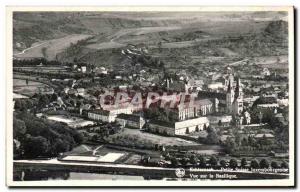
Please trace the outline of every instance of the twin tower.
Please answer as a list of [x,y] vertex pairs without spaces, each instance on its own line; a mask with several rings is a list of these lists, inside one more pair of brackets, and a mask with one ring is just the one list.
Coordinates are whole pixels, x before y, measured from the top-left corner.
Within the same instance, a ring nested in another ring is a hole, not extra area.
[[235,115],[241,115],[241,114],[243,111],[243,92],[239,77],[234,78],[234,77],[231,73],[226,80],[225,82],[225,86],[227,86],[226,99],[226,108],[228,113]]

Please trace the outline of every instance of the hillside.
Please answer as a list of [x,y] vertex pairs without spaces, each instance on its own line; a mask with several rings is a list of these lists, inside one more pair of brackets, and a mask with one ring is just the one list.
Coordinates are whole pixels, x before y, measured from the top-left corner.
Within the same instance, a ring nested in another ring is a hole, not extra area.
[[158,13],[151,13],[146,14],[136,13],[129,14],[125,13],[112,13],[79,12],[77,13],[63,13],[59,14],[49,13],[16,13],[14,16],[14,48],[19,50],[16,56],[21,58],[32,57],[44,57],[51,60],[52,59],[71,62],[75,59],[82,62],[91,63],[100,66],[111,67],[128,59],[120,53],[126,48],[128,44],[139,45],[145,46],[153,57],[160,59],[168,65],[175,67],[178,65],[193,65],[200,62],[197,58],[204,57],[220,57],[233,58],[257,56],[262,56],[283,55],[287,54],[287,22],[273,19],[280,16],[284,17],[284,14],[242,14],[238,13],[234,14],[221,14],[215,13],[194,15],[196,17],[188,17],[191,15],[183,13],[177,15],[172,13],[168,14]]
[[27,13],[20,12],[16,12],[13,16],[13,43],[14,49],[22,50],[29,47],[34,43],[39,41],[55,39],[63,37],[69,34],[89,34],[92,32],[83,26],[76,17],[72,16],[69,14],[64,14],[60,15],[52,13],[35,13],[25,12]]

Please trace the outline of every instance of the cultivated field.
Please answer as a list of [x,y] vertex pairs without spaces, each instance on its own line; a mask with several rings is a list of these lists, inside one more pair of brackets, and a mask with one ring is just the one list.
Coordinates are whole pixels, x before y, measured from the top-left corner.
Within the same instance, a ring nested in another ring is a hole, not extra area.
[[26,49],[21,52],[17,53],[14,53],[14,57],[18,58],[22,58],[27,59],[25,58],[40,57],[44,57],[48,59],[49,60],[53,60],[55,59],[57,54],[61,52],[66,48],[70,46],[71,43],[75,43],[80,40],[81,40],[91,36],[90,35],[82,34],[75,34],[71,35],[68,35],[62,38],[39,42],[34,43],[31,47]]
[[288,57],[287,55],[283,55],[281,56],[277,56],[259,57],[255,57],[254,59],[255,63],[261,65],[263,67],[277,69],[288,69]]
[[93,44],[89,44],[86,48],[95,49],[107,49],[118,48],[123,47],[130,43],[135,43],[144,42],[148,39],[146,35],[147,34],[155,33],[163,31],[170,31],[178,29],[180,29],[180,27],[176,26],[171,26],[167,27],[146,27],[127,29],[121,29],[115,33],[106,37],[105,36],[105,40],[101,40],[98,42]]
[[48,86],[42,83],[33,81],[28,81],[28,84],[26,84],[26,80],[20,79],[13,79],[13,91],[14,93],[18,93],[23,95],[30,96],[34,95],[34,94],[39,92],[40,88],[43,88],[48,87]]
[[144,143],[148,143],[154,145],[154,144],[165,145],[173,145],[182,146],[199,145],[199,144],[195,142],[182,139],[174,137],[170,137],[162,136],[146,132],[141,132],[140,130],[136,129],[131,129],[125,128],[124,131],[114,135],[110,137],[110,139],[115,138],[120,138],[120,140],[127,140],[128,142],[132,142],[134,141],[130,141],[133,137],[135,141],[134,142]]

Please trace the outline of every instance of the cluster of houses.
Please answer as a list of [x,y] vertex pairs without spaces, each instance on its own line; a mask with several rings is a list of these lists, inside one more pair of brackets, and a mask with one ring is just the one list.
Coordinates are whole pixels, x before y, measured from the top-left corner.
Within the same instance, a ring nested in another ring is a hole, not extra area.
[[[243,95],[242,86],[239,79],[230,74],[225,80],[223,87],[226,87],[223,92],[203,91],[199,91],[191,106],[190,101],[186,101],[182,104],[176,103],[175,107],[171,107],[167,105],[159,109],[168,116],[172,114],[173,120],[169,121],[162,121],[155,119],[144,119],[142,113],[143,111],[148,109],[139,108],[129,105],[126,107],[109,107],[105,109],[98,109],[87,111],[88,118],[96,121],[113,122],[118,122],[123,126],[141,129],[147,128],[147,130],[160,134],[171,135],[182,135],[202,130],[211,124],[229,124],[232,120],[232,116],[238,116],[239,124],[242,124],[245,120],[246,124],[250,124],[251,119],[250,115],[247,111],[243,111]],[[167,79],[166,87],[169,91],[174,81],[170,79]]]
[[[160,121],[154,118],[146,119],[142,115],[145,109],[142,107],[129,105],[125,107],[109,107],[99,106],[91,108],[88,104],[80,106],[80,115],[84,109],[88,118],[93,121],[112,122],[118,122],[121,126],[142,129],[147,129],[152,132],[169,135],[181,135],[194,132],[197,130],[201,130],[210,125],[216,125],[221,124],[228,127],[234,116],[238,124],[251,124],[251,118],[247,108],[251,107],[260,96],[257,95],[245,94],[245,90],[249,91],[249,86],[242,83],[239,77],[234,75],[230,69],[228,73],[223,76],[221,72],[215,73],[211,72],[207,75],[212,76],[212,82],[205,82],[202,80],[197,80],[190,78],[184,73],[177,73],[173,76],[169,74],[163,74],[162,81],[152,82],[152,83],[162,87],[169,92],[182,92],[188,95],[192,95],[196,98],[192,106],[188,101],[181,104],[177,104],[174,109],[167,106],[159,109],[164,113],[175,118],[171,121]],[[65,84],[64,93],[70,95],[80,96],[85,98],[89,95],[85,89],[78,86],[78,82],[73,79],[67,79],[61,80],[52,78],[52,82],[57,82],[61,84]],[[277,96],[264,95],[264,97],[275,97],[277,100],[273,103],[261,103],[256,106],[259,110],[271,109],[276,110],[281,106],[288,106],[288,95],[279,97]],[[84,73],[91,73],[106,75],[110,72],[104,67],[91,67],[81,64],[73,64],[72,69]],[[140,70],[140,74],[132,74],[131,80],[141,81],[140,83],[145,82],[146,74],[145,70]],[[69,107],[59,97],[56,103],[60,107]],[[261,73],[265,76],[270,76],[270,70],[266,68]],[[123,75],[115,75],[113,80],[123,80]],[[129,86],[119,86],[119,89],[128,90]],[[280,90],[274,93],[280,93]]]

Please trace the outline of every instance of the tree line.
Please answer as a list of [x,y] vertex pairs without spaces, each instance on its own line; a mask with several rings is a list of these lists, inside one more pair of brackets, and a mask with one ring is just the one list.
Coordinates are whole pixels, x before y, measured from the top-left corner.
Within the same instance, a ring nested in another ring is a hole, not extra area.
[[61,153],[72,150],[76,146],[83,142],[83,136],[77,131],[61,123],[57,122],[51,122],[45,119],[38,118],[31,114],[24,112],[14,112],[13,119],[13,127],[14,149],[14,158],[25,158],[48,157],[54,157]]

